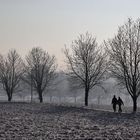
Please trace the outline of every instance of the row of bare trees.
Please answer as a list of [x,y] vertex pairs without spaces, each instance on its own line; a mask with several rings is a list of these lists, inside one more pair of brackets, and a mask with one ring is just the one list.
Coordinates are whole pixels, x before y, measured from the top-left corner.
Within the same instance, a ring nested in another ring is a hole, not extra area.
[[68,69],[69,81],[73,84],[77,85],[79,87],[83,87],[85,90],[85,104],[87,107],[88,103],[88,98],[89,92],[91,88],[94,88],[94,86],[101,86],[102,81],[106,78],[105,74],[111,76],[117,80],[119,86],[120,86],[127,89],[128,93],[132,98],[133,102],[133,111],[136,112],[137,108],[137,98],[139,97],[140,93],[140,19],[133,21],[130,17],[127,22],[122,26],[120,26],[117,33],[114,38],[107,40],[109,41],[104,41],[103,49],[98,45],[97,44],[96,39],[91,35],[87,33],[86,35],[81,35],[78,39],[73,42],[70,50],[66,47],[64,52],[67,59]]
[[8,101],[11,101],[14,92],[17,92],[22,89],[20,87],[21,85],[21,81],[23,81],[27,83],[28,85],[32,86],[34,90],[38,93],[38,95],[40,102],[43,102],[43,93],[47,86],[49,86],[50,82],[54,79],[55,75],[56,66],[55,57],[53,56],[51,56],[45,51],[40,48],[36,47],[38,48],[33,48],[26,57],[26,62],[23,62],[23,61],[20,56],[16,51],[17,50],[10,50],[6,57],[1,55],[0,56],[0,81],[3,87],[3,88],[6,92],[8,99]]
[[[100,46],[97,43],[96,39],[91,34],[87,33],[85,35],[81,35],[74,41],[72,43],[69,50],[66,46],[64,52],[68,69],[66,73],[69,81],[74,88],[84,88],[85,94],[85,106],[89,105],[88,104],[88,99],[90,90],[96,86],[102,87],[102,83],[108,76],[108,75],[115,78],[120,86],[126,88],[128,92],[132,98],[133,102],[133,111],[136,112],[137,108],[137,99],[140,94],[140,20],[133,21],[130,17],[127,22],[122,26],[120,26],[117,33],[114,38],[104,41],[104,45]],[[30,85],[32,85],[34,89],[38,94],[40,102],[43,102],[43,92],[55,77],[56,75],[55,71],[57,66],[55,61],[55,57],[50,55],[45,51],[40,48],[33,48],[26,57],[26,62],[24,62],[19,55],[15,50],[11,50],[6,57],[0,55],[0,82],[2,83],[3,87],[7,94],[9,102],[11,101],[13,93],[19,89],[21,80],[25,82]]]

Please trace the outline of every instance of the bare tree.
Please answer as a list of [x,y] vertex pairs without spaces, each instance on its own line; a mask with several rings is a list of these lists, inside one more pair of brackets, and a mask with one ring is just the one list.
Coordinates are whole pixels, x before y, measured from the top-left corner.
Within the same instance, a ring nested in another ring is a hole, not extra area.
[[3,87],[3,88],[6,92],[8,97],[8,101],[11,101],[12,99],[12,97],[13,93],[18,91],[20,86],[20,82],[23,74],[24,72],[24,64],[21,58],[17,52],[15,51],[17,50],[10,50],[7,56],[5,57],[1,55],[0,58],[0,82],[2,83]]
[[43,102],[43,95],[42,95],[47,86],[49,86],[50,83],[54,78],[56,74],[55,73],[56,67],[55,60],[56,60],[54,56],[50,56],[47,52],[38,47],[34,48],[33,48],[29,53],[26,58],[27,63],[26,66],[26,71],[24,80],[30,85],[32,85],[34,89],[38,94],[40,102]]
[[101,50],[97,44],[96,39],[91,35],[88,33],[85,34],[87,35],[80,35],[80,37],[72,43],[71,48],[71,54],[68,48],[65,48],[64,53],[66,57],[68,66],[68,75],[71,80],[69,81],[71,81],[80,87],[85,89],[85,106],[88,106],[88,98],[90,89],[91,89],[95,86],[99,86],[103,80],[103,76],[106,70],[106,64],[105,53],[101,52]]
[[117,35],[106,44],[108,47],[108,51],[110,55],[110,67],[111,75],[115,78],[116,78],[119,84],[120,85],[125,87],[132,98],[133,102],[133,111],[136,112],[137,108],[137,99],[140,94],[140,20],[133,21],[133,20],[129,18],[127,23],[122,26],[119,27]]

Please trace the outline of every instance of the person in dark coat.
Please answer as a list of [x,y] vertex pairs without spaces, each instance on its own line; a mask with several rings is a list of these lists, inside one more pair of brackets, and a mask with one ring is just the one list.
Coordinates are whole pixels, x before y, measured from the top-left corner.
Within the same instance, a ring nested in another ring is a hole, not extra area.
[[117,99],[115,95],[114,96],[112,99],[112,103],[114,112],[116,112]]
[[124,104],[121,98],[119,96],[117,102],[117,103],[119,107],[119,108],[118,112],[121,113],[122,111],[121,105],[125,105]]

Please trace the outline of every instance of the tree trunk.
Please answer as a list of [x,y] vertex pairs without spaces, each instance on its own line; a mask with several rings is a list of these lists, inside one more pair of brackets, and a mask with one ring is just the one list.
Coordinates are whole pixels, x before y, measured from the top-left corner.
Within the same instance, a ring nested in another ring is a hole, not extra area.
[[137,110],[137,97],[133,97],[133,112],[135,113]]
[[39,99],[41,104],[43,101],[42,92],[39,93]]
[[11,91],[10,93],[8,89],[6,89],[6,93],[8,98],[8,102],[11,102],[12,98],[12,96]]
[[11,96],[8,96],[8,102],[11,102],[12,98]]
[[40,99],[40,103],[44,102],[43,101],[42,94],[39,99]]
[[89,89],[87,88],[85,88],[85,106],[88,106],[88,99]]

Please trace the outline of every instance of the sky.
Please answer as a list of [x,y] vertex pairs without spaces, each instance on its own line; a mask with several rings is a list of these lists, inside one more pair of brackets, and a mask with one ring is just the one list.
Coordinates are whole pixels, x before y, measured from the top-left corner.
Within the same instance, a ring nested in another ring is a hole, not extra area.
[[60,69],[63,69],[64,63],[64,55],[62,51],[65,45],[68,47],[70,47],[71,42],[76,39],[79,34],[85,34],[87,31],[97,38],[98,44],[102,44],[103,41],[113,37],[117,32],[118,26],[122,25],[128,20],[126,19],[130,17],[135,20],[140,17],[140,0],[0,0],[0,53],[5,55],[11,48],[15,48],[19,54],[23,57],[28,54],[31,49],[38,46],[42,48],[51,54],[55,54]]

